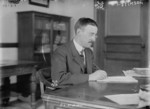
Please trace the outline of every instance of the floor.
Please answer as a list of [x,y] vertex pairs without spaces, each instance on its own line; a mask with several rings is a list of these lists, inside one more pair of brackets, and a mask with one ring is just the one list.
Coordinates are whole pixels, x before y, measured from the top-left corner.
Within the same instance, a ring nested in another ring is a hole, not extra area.
[[[18,101],[20,102],[16,101],[12,103],[8,106],[4,107],[0,107],[2,109],[32,109],[30,104],[29,103]],[[38,105],[36,109],[45,109],[43,103],[41,103],[39,104]]]
[[[1,86],[0,89],[0,109],[32,109],[31,106],[31,95],[27,97],[25,97],[25,98],[20,95],[22,94],[17,93],[17,85],[15,84],[11,84],[11,91],[9,95],[10,96],[9,100],[9,104],[6,106],[2,106],[2,99],[1,99],[3,94],[1,90]],[[45,109],[43,103],[42,99],[41,98],[40,86],[38,85],[37,84],[36,96],[36,109]]]
[[[21,97],[16,96],[18,97],[14,96],[16,97],[11,97],[9,100],[9,104],[6,106],[2,106],[4,107],[0,106],[0,109],[32,109],[30,103],[30,101],[22,99],[19,98]],[[36,102],[36,109],[45,109],[44,106],[42,99],[38,99]],[[30,97],[29,99],[31,99]]]

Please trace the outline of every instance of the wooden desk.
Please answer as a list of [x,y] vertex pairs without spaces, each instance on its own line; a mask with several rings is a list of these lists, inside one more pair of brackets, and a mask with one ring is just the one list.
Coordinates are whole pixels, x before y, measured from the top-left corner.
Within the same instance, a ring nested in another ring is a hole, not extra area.
[[[128,94],[137,93],[138,91],[138,84],[136,83],[126,84],[128,83],[104,83],[92,82],[88,82],[86,83],[85,83],[69,87],[63,89],[55,90],[57,91],[52,91],[48,89],[46,89],[45,94],[42,95],[42,98],[45,104],[46,108],[47,109],[123,109],[136,109],[138,105],[120,105],[104,97],[105,95],[120,94],[125,94],[130,93]],[[134,91],[137,90],[136,92]]]
[[0,80],[3,78],[13,76],[23,75],[28,74],[32,74],[31,79],[31,93],[32,91],[31,96],[31,105],[33,109],[35,108],[35,96],[36,84],[35,80],[36,80],[34,75],[36,71],[36,69],[35,68],[38,63],[37,62],[29,61],[4,61],[0,62]]

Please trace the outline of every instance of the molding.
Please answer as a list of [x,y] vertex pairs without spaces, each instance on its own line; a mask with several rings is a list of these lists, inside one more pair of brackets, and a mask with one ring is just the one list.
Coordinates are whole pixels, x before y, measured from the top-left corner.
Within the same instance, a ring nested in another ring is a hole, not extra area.
[[0,48],[8,48],[19,47],[19,44],[17,43],[0,43]]

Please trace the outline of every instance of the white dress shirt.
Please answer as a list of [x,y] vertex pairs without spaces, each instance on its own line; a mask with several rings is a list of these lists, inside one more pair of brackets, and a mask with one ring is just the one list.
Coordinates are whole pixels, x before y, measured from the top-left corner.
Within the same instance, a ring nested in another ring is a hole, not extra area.
[[76,39],[73,39],[73,44],[74,42],[75,47],[79,54],[84,56],[84,65],[85,63],[85,53],[84,51],[82,55],[81,52],[85,49],[74,40]]

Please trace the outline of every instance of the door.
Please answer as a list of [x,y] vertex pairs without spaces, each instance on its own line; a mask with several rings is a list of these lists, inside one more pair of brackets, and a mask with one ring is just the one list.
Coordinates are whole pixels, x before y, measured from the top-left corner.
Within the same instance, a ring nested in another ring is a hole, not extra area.
[[106,2],[105,0],[104,10],[99,9],[98,11],[97,9],[97,20],[99,27],[99,32],[98,34],[99,36],[96,42],[95,49],[96,53],[95,54],[96,58],[96,62],[100,67],[101,68],[107,71],[108,75],[123,75],[122,70],[127,70],[131,69],[135,67],[147,67],[148,63],[148,40],[147,42],[148,36],[148,1],[144,1],[140,4],[136,4],[127,6],[119,5],[111,5],[109,1],[109,0]]

